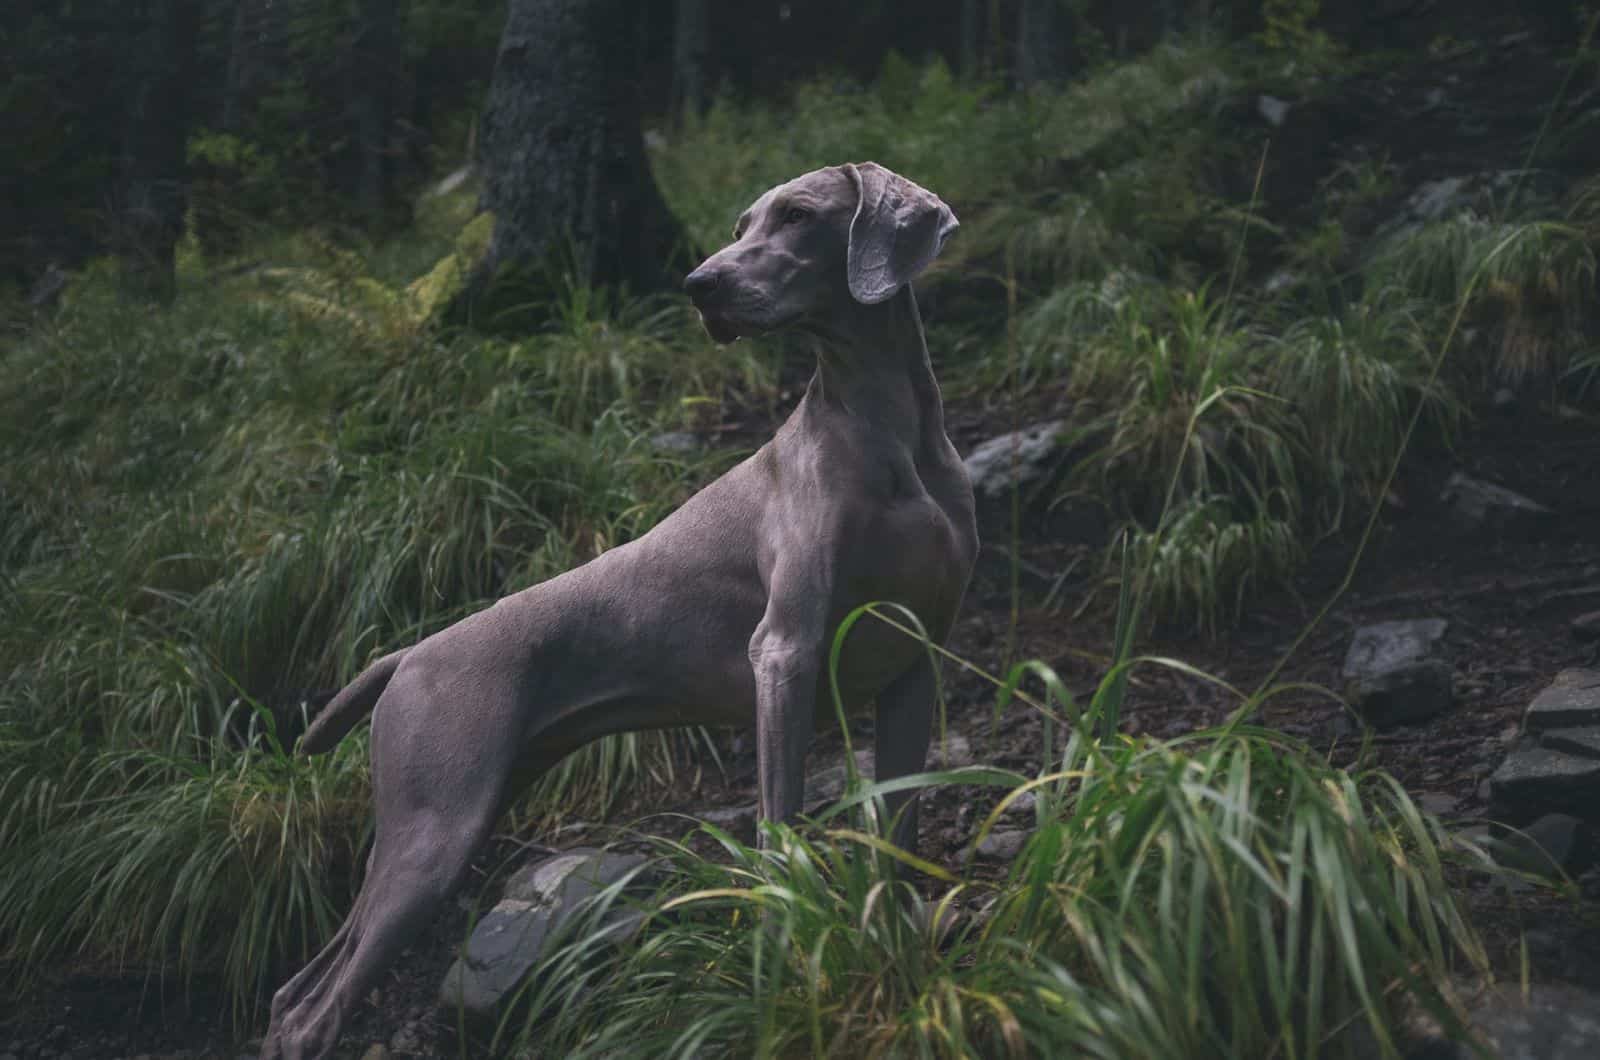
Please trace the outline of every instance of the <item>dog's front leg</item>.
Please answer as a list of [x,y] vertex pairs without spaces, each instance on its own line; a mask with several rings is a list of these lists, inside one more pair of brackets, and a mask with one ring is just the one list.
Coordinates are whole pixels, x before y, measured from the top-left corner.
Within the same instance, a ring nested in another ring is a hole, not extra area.
[[[813,726],[821,637],[819,620],[816,632],[802,628],[811,622],[796,623],[770,606],[750,642],[749,655],[755,678],[758,774],[761,818],[777,822],[792,820],[803,808],[805,759]],[[764,833],[759,840],[766,845]]]

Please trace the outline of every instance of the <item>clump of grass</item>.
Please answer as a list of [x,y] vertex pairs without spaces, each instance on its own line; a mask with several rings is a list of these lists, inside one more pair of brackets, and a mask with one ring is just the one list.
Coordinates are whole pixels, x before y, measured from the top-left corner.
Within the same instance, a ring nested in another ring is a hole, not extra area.
[[1399,286],[1415,296],[1445,307],[1466,306],[1466,323],[1482,332],[1475,375],[1497,384],[1548,381],[1566,369],[1571,348],[1580,338],[1594,289],[1597,263],[1594,245],[1580,225],[1551,221],[1496,221],[1466,211],[1392,236],[1380,247],[1367,271],[1370,284]]
[[[924,781],[998,786],[1008,793],[979,829],[980,839],[1025,789],[1036,798],[1036,827],[1007,873],[997,880],[975,871],[953,872],[893,849],[870,826],[806,833],[767,824],[767,850],[754,850],[705,825],[722,850],[716,862],[665,840],[656,845],[665,882],[638,941],[619,945],[602,917],[619,900],[614,890],[534,978],[517,1049],[570,1056],[812,1055],[923,1056],[1351,1056],[1375,1044],[1392,1056],[1396,1015],[1403,1003],[1419,1003],[1450,1027],[1460,1027],[1445,984],[1455,962],[1482,970],[1484,954],[1445,886],[1440,851],[1447,839],[1389,777],[1336,771],[1302,745],[1264,730],[1236,726],[1171,742],[1119,739],[1099,744],[1084,716],[1049,769],[1033,779],[988,768],[929,776]],[[928,873],[928,887],[914,887],[904,874],[908,864]]]
[[1162,526],[1152,531],[1133,529],[1129,542],[1134,564],[1146,579],[1151,613],[1163,616],[1193,616],[1200,631],[1213,635],[1241,614],[1249,593],[1264,583],[1281,583],[1293,575],[1304,555],[1302,535],[1294,523],[1262,513],[1242,518],[1227,498],[1196,496],[1185,499]]
[[[713,470],[712,462],[656,451],[651,434],[686,424],[700,403],[767,378],[759,357],[717,352],[682,313],[600,305],[522,343],[415,328],[368,327],[264,296],[261,276],[248,274],[181,295],[171,310],[132,313],[93,272],[76,285],[60,314],[0,350],[0,516],[0,674],[0,829],[9,855],[0,871],[0,957],[28,970],[71,950],[190,976],[219,975],[242,1014],[262,998],[261,988],[327,938],[348,898],[368,811],[363,739],[355,738],[333,758],[298,763],[263,741],[261,717],[288,742],[304,698],[347,681],[377,652],[411,643],[466,613],[644,533]],[[670,782],[685,760],[684,740],[647,733],[602,742],[562,764],[519,809],[523,822],[606,812],[621,793]],[[336,258],[354,276],[362,263]]]
[[1384,480],[1405,436],[1407,424],[1419,401],[1424,407],[1424,424],[1434,436],[1449,438],[1463,411],[1448,386],[1432,375],[1429,344],[1433,317],[1426,306],[1395,288],[1375,288],[1340,312],[1297,318],[1272,334],[1266,385],[1285,400],[1302,429],[1302,477],[1308,484],[1309,507],[1321,529],[1334,530],[1342,524],[1350,498],[1369,500]]
[[[1286,575],[1299,548],[1293,544],[1306,502],[1300,459],[1301,431],[1284,402],[1263,389],[1269,345],[1239,312],[1205,290],[1178,291],[1141,278],[1116,275],[1098,284],[1073,284],[1035,306],[1021,329],[1022,371],[1040,374],[1058,364],[1066,369],[1079,407],[1099,409],[1081,427],[1094,444],[1073,470],[1068,488],[1090,490],[1130,520],[1142,556],[1161,583],[1153,596],[1168,617],[1186,616],[1212,629],[1248,585]],[[1157,534],[1182,510],[1184,540],[1161,543]]]
[[76,749],[0,738],[0,829],[8,854],[0,873],[0,939],[6,940],[5,957],[24,972],[47,960],[74,952],[147,971],[175,973],[189,983],[199,974],[218,974],[239,1018],[248,1018],[281,967],[307,959],[336,926],[358,876],[358,854],[365,835],[367,784],[360,739],[328,758],[294,759],[263,738],[244,751],[215,742],[199,753]]

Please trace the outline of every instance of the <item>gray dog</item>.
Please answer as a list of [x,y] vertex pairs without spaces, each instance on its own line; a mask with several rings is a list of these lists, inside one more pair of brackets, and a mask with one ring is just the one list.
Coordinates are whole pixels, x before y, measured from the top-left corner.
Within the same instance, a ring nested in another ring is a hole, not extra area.
[[[321,1058],[332,1052],[344,1019],[455,887],[505,804],[570,751],[606,734],[675,725],[756,725],[761,815],[774,821],[792,818],[802,808],[805,758],[814,723],[833,717],[825,667],[832,634],[848,611],[871,600],[893,601],[912,609],[936,641],[948,635],[978,551],[972,491],[948,435],[911,282],[935,257],[958,222],[940,198],[873,162],[817,170],[769,191],[739,218],[732,243],[696,268],[684,285],[716,342],[791,327],[817,339],[817,370],[800,405],[764,447],[701,491],[648,533],[554,579],[524,590],[366,669],[326,707],[299,745],[305,754],[329,750],[371,710],[376,833],[364,883],[347,920],[328,946],[274,996],[263,1058]],[[838,677],[847,705],[876,702],[876,777],[882,780],[922,770],[931,734],[935,677],[922,644],[870,618],[851,628]],[[915,843],[915,802],[888,800],[901,813],[896,839]]]

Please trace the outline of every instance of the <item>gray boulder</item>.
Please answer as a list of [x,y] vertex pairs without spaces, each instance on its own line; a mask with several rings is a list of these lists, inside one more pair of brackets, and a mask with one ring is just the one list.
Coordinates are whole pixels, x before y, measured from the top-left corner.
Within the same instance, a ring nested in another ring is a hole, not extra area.
[[[819,769],[809,774],[806,781],[805,800],[808,813],[815,813],[838,801],[843,795],[847,778],[846,764],[839,762]],[[935,731],[928,753],[925,772],[959,768],[973,763],[973,756],[970,743],[964,735],[951,730],[943,741]],[[869,783],[874,775],[874,756],[871,750],[857,750],[855,754],[856,769]]]
[[1581,757],[1592,758],[1600,758],[1600,727],[1590,726],[1578,728],[1552,730],[1544,734],[1540,742],[1543,747]]
[[1379,227],[1380,236],[1403,238],[1412,234],[1423,224],[1465,217],[1478,223],[1483,216],[1495,213],[1495,205],[1514,187],[1525,195],[1537,191],[1543,199],[1542,180],[1528,171],[1502,170],[1452,176],[1424,182],[1415,188],[1396,215]]
[[1419,721],[1436,715],[1449,708],[1452,702],[1452,667],[1443,654],[1443,638],[1449,624],[1440,618],[1379,623],[1358,628],[1343,664],[1341,675],[1347,700],[1371,725],[1382,727]]
[[1289,102],[1270,95],[1263,94],[1258,96],[1256,104],[1257,113],[1273,127],[1281,127],[1287,118],[1292,106]]
[[[1490,1048],[1490,1054],[1505,1060],[1589,1060],[1600,1055],[1600,996],[1566,984],[1530,984],[1526,1001],[1519,985],[1507,984],[1492,988],[1473,1007],[1471,1023]],[[1410,1055],[1466,1060],[1477,1055],[1466,1043],[1435,1039]]]
[[1491,795],[1497,815],[1504,814],[1514,821],[1527,820],[1547,812],[1564,812],[1592,818],[1600,804],[1600,759],[1581,757],[1545,747],[1530,747],[1513,752],[1490,778]]
[[451,194],[466,185],[475,175],[475,167],[469,163],[458,168],[442,179],[426,191],[425,197],[439,197]]
[[1593,828],[1572,814],[1545,814],[1521,831],[1507,833],[1492,842],[1490,851],[1496,862],[1508,868],[1553,879],[1559,879],[1562,875],[1575,876],[1593,863],[1595,851]]
[[[546,942],[579,911],[583,902],[646,863],[644,856],[612,853],[592,848],[579,848],[524,866],[509,879],[502,900],[480,919],[460,956],[447,972],[440,989],[439,1006],[450,1011],[462,1010],[470,1017],[487,1017],[512,997],[527,975],[545,955]],[[623,910],[611,914],[618,938],[629,935],[639,924]]]
[[1542,733],[1557,729],[1567,729],[1600,726],[1600,670],[1575,668],[1561,671],[1547,688],[1534,699],[1525,713],[1525,727],[1531,733]]
[[1569,814],[1588,822],[1600,821],[1600,671],[1589,669],[1564,669],[1530,704],[1523,719],[1527,740],[1504,761],[1488,781],[1493,811],[1513,822],[1532,820],[1544,814]]
[[973,847],[972,854],[978,857],[991,860],[1004,861],[1014,860],[1028,840],[1030,832],[1016,829],[996,829],[988,834]]
[[700,820],[723,830],[731,832],[744,832],[753,829],[759,816],[759,804],[753,802],[722,807],[696,810],[693,815]]
[[651,446],[659,452],[678,454],[688,454],[697,452],[701,447],[700,439],[691,431],[669,431],[653,435],[650,439]]
[[1463,533],[1489,532],[1494,533],[1520,532],[1534,529],[1554,515],[1551,509],[1507,488],[1478,480],[1456,471],[1447,481],[1440,499],[1455,515],[1458,530]]
[[[1063,420],[1052,420],[994,438],[979,445],[964,460],[975,493],[982,499],[995,500],[1007,496],[1014,483],[1020,488],[1038,479],[1048,469],[1049,461],[1060,449],[1066,426]],[[1015,474],[1013,478],[1013,454],[1015,454]]]

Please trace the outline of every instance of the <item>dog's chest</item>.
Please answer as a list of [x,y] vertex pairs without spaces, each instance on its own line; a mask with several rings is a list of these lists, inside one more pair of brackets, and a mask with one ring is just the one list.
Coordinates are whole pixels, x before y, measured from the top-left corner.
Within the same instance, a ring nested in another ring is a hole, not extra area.
[[[900,607],[909,610],[934,642],[942,641],[954,621],[970,572],[975,541],[969,541],[970,529],[961,522],[962,512],[949,513],[925,492],[900,499],[875,513],[859,542],[844,541],[839,569],[842,575],[835,586],[828,644],[824,645],[825,656],[832,643],[831,632],[851,611],[869,602],[899,605],[880,609],[884,617],[903,627],[915,628]],[[870,614],[859,619],[848,633],[841,661],[841,682],[861,695],[871,695],[903,670],[924,648],[919,641]]]

